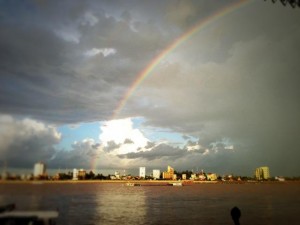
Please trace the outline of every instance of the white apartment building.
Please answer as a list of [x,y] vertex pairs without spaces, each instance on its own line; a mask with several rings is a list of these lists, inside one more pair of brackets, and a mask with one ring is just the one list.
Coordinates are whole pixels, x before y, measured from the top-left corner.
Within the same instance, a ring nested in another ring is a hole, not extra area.
[[139,177],[140,177],[143,178],[141,177],[145,178],[146,174],[146,168],[144,167],[140,167],[139,170]]
[[35,162],[34,167],[33,174],[35,178],[40,177],[38,176],[42,176],[44,175],[46,171],[46,167],[44,163],[40,162],[36,163]]
[[78,171],[75,167],[73,170],[73,180],[78,180]]
[[156,179],[160,179],[160,170],[155,169],[154,171],[153,169],[153,178]]

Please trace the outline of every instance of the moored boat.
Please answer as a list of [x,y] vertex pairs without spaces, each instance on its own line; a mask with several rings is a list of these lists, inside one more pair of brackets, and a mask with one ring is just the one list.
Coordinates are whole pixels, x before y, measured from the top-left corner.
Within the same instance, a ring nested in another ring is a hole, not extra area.
[[34,224],[45,225],[51,225],[55,224],[55,220],[58,216],[59,215],[58,211],[24,211],[14,210],[15,208],[14,204],[11,204],[6,206],[0,207],[0,224],[31,224],[36,225]]
[[182,185],[185,186],[190,186],[194,184],[195,183],[191,180],[184,180],[183,182],[182,180]]
[[141,184],[137,183],[126,183],[126,186],[131,186],[129,187],[137,186],[141,186]]
[[172,182],[174,183],[170,183],[167,185],[172,186],[182,186],[184,185],[180,182]]

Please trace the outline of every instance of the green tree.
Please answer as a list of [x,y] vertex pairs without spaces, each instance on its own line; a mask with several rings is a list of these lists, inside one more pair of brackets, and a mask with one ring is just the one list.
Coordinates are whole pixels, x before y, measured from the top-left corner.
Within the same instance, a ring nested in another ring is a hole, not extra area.
[[86,174],[85,179],[92,180],[90,179],[95,179],[95,175],[92,170],[91,172],[90,170],[90,172]]

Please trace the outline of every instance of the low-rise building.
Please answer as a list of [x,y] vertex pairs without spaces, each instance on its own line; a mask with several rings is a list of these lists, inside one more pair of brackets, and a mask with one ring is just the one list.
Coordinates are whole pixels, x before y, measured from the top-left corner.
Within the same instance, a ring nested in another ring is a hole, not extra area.
[[157,169],[153,170],[153,178],[156,179],[160,179],[160,170],[155,170]]
[[111,175],[108,177],[112,180],[116,180],[117,179],[115,175]]
[[120,179],[120,172],[119,171],[115,171],[115,175],[116,179]]
[[86,171],[83,169],[79,169],[78,172],[78,179],[82,179],[81,180],[85,179],[86,175]]
[[200,174],[199,173],[199,177],[198,175],[200,181],[202,181],[206,180],[206,177],[204,173]]
[[1,177],[2,180],[7,180],[9,177],[9,173],[7,172],[2,172]]
[[206,176],[207,176],[207,180],[212,181],[218,180],[217,179],[217,174],[213,173],[207,173]]
[[197,175],[193,173],[193,175],[192,173],[190,179],[192,180],[196,180],[197,179]]
[[173,175],[172,179],[175,180],[177,180],[177,174],[173,174]]

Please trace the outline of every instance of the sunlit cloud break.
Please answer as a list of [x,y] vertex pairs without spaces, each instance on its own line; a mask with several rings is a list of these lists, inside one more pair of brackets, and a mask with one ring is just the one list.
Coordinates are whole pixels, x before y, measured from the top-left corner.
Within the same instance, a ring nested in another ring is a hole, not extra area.
[[101,53],[104,57],[108,57],[108,56],[116,54],[116,49],[112,48],[105,48],[97,49],[99,48],[94,48],[90,50],[89,50],[84,53],[84,55],[88,57],[92,57],[97,55]]
[[[105,125],[101,126],[101,133],[99,138],[104,147],[113,147],[114,151],[111,151],[111,154],[126,154],[132,152],[137,152],[139,148],[143,148],[147,145],[150,140],[146,138],[140,130],[133,127],[133,123],[130,117],[124,119],[114,120],[105,122]],[[114,144],[114,146],[111,145]]]

